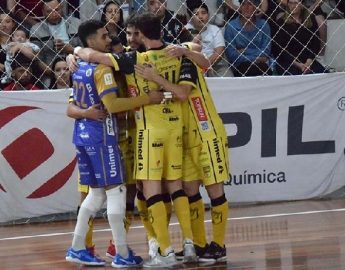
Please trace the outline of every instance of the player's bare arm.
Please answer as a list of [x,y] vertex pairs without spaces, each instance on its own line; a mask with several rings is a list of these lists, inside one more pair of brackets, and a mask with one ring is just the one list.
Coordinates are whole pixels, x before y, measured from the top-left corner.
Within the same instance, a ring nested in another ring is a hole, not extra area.
[[113,66],[113,64],[111,60],[108,55],[108,54],[100,52],[90,48],[79,48],[73,52],[78,57],[87,62],[104,64],[105,65],[109,66]]
[[67,109],[67,116],[74,119],[79,119],[84,118],[93,120],[98,121],[102,121],[106,118],[107,114],[106,111],[100,109],[100,104],[97,104],[93,105],[86,109],[83,109],[79,107],[73,103],[69,103]]

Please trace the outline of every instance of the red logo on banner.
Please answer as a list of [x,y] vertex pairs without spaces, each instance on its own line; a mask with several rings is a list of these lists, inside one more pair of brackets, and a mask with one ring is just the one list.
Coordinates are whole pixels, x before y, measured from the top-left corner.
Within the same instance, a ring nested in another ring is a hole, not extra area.
[[[54,147],[46,135],[38,128],[32,128],[17,138],[3,149],[1,152],[4,157],[18,177],[21,180],[49,159],[54,153]],[[48,196],[54,193],[58,190],[68,181],[74,170],[76,163],[76,157],[68,165],[52,177],[46,181],[30,195],[26,198],[40,198]],[[37,109],[41,109],[36,107],[23,106],[7,107],[0,111],[0,129],[8,123],[20,115],[30,110]],[[6,192],[6,191],[0,184],[0,189]]]
[[208,120],[207,115],[204,108],[202,101],[200,97],[195,97],[191,98],[192,101],[199,121],[206,121]]

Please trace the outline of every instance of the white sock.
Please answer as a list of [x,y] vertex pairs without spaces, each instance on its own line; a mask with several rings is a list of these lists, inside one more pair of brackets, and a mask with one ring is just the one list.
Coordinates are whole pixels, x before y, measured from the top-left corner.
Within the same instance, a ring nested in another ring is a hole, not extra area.
[[113,239],[116,250],[116,252],[124,258],[128,258],[128,249],[126,237],[126,233],[124,223],[125,218],[126,202],[126,187],[122,185],[117,187],[116,187],[106,191],[107,199],[107,209],[108,221],[111,228],[112,232]]
[[88,223],[90,218],[94,218],[94,217],[97,212],[103,205],[106,198],[104,188],[90,188],[89,192],[87,196],[81,205],[77,219],[77,223],[75,227],[72,243],[72,249],[77,250],[85,249],[85,238],[89,227]]

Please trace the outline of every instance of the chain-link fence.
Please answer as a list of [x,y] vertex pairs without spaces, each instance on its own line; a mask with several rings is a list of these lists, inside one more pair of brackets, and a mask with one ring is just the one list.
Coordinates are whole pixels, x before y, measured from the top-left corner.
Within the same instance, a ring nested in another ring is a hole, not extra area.
[[165,42],[177,43],[192,41],[201,45],[203,54],[210,60],[210,68],[206,71],[207,76],[227,77],[232,76],[291,75],[343,71],[345,66],[344,2],[339,0],[197,0],[116,0],[110,1],[94,0],[8,0],[1,2],[0,27],[0,57],[1,89],[9,90],[32,89],[52,89],[70,87],[69,73],[65,60],[66,55],[73,52],[74,47],[81,45],[77,35],[78,26],[81,22],[91,18],[104,21],[111,36],[117,36],[124,45],[128,45],[126,39],[125,21],[132,14],[148,10],[161,16]]

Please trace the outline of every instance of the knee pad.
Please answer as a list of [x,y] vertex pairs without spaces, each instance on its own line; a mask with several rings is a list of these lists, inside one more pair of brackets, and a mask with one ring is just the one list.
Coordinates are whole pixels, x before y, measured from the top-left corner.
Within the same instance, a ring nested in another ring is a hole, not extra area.
[[110,189],[106,191],[107,201],[107,211],[108,215],[124,215],[126,208],[126,188],[124,185],[120,185],[120,186]]
[[106,194],[103,188],[90,188],[89,192],[87,196],[83,202],[81,206],[82,207],[86,208],[92,212],[94,213],[100,210],[104,203],[106,199]]

